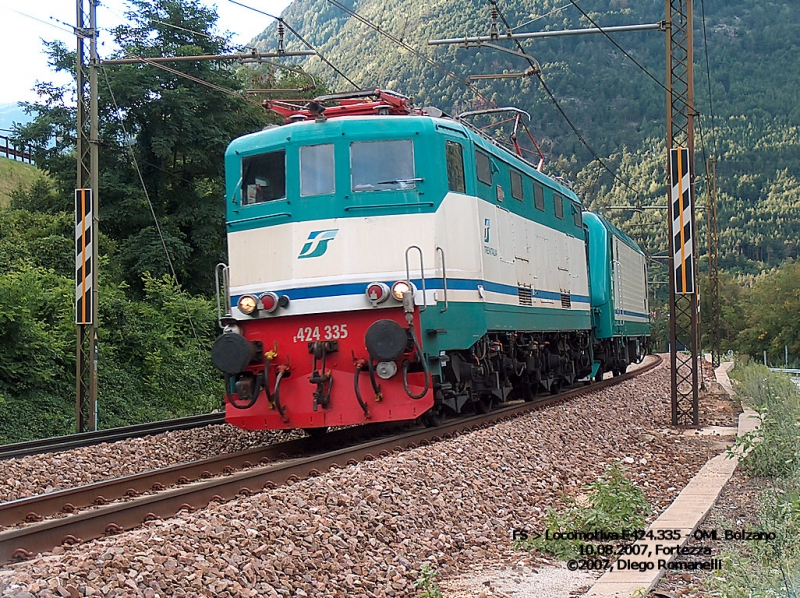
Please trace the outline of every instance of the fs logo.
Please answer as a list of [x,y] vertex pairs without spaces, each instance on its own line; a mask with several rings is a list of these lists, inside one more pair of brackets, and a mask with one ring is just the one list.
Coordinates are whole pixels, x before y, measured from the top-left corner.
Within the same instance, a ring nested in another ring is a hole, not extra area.
[[484,220],[484,242],[489,244],[490,240],[490,236],[491,220],[487,218],[485,219]]
[[334,239],[339,229],[329,229],[331,230],[314,231],[310,233],[297,259],[321,257],[327,250],[328,243]]

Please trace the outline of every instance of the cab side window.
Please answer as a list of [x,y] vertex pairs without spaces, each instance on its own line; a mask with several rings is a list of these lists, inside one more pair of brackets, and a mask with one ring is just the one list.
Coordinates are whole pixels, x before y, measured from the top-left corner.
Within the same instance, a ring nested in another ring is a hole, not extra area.
[[492,171],[490,159],[488,155],[480,151],[476,151],[475,158],[477,177],[479,181],[487,185],[492,185]]
[[272,152],[246,157],[242,159],[242,204],[247,205],[286,198],[286,150]]
[[577,228],[582,228],[582,213],[581,206],[573,203],[572,206],[574,223]]
[[544,190],[542,185],[538,183],[534,183],[534,202],[535,208],[543,212],[545,209]]
[[335,193],[334,148],[333,144],[320,144],[322,145],[305,146],[300,148],[300,196],[310,196]]
[[448,182],[448,188],[452,191],[466,193],[463,156],[463,149],[461,144],[451,141],[446,141],[446,162]]
[[510,170],[511,189],[511,193],[512,197],[516,199],[521,201],[524,199],[523,188],[523,183],[521,174],[514,170]]

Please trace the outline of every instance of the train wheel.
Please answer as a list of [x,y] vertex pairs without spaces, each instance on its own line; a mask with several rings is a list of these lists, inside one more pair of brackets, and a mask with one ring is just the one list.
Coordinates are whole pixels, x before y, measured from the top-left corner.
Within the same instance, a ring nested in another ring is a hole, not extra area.
[[435,406],[423,415],[424,421],[426,427],[439,427],[444,423],[445,419],[445,414],[443,408],[440,406]]
[[522,387],[522,392],[523,398],[525,402],[530,402],[535,401],[538,396],[539,390],[539,383],[534,383],[532,384],[527,384]]
[[492,394],[482,394],[478,401],[474,403],[476,412],[479,414],[487,414],[492,408]]
[[616,377],[620,376],[621,375],[621,371],[618,369],[613,369],[613,376]]
[[560,393],[563,385],[563,380],[558,379],[560,380],[554,380],[550,387],[549,391],[551,395],[555,395]]
[[326,425],[325,427],[313,428],[304,429],[304,431],[309,437],[314,438],[320,438],[324,436],[328,431],[328,427]]
[[601,382],[603,379],[604,375],[604,371],[602,367],[602,365],[598,370],[598,371],[594,378],[595,382]]

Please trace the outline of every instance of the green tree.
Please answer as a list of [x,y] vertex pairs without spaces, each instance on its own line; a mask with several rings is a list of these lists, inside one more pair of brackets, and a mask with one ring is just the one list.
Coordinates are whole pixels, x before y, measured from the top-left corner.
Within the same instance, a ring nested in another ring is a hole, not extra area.
[[[72,214],[52,214],[0,207],[0,266],[4,273],[0,282],[0,442],[12,442],[74,432],[75,354],[74,271]],[[170,277],[154,278],[146,273],[142,281],[143,298],[132,297],[125,282],[101,282],[99,312],[99,395],[100,425],[105,428],[209,411],[221,405],[222,385],[219,374],[210,363],[210,347],[216,335],[215,304],[207,298],[189,296],[178,289]],[[100,261],[103,272],[115,272],[105,257]],[[15,196],[22,201],[30,192],[19,191]]]
[[[157,276],[171,272],[163,249],[165,245],[181,282],[190,292],[211,292],[214,264],[224,260],[225,238],[223,155],[232,138],[261,129],[265,120],[264,108],[244,100],[243,83],[230,65],[205,61],[170,64],[167,70],[143,64],[102,67],[99,78],[101,141],[99,157],[101,221],[101,232],[115,242],[125,278],[133,288],[142,292],[141,281],[145,271]],[[130,0],[129,24],[114,29],[113,36],[121,56],[154,57],[226,53],[233,50],[226,36],[215,36],[216,13],[196,0]],[[37,164],[51,173],[60,184],[61,208],[71,212],[74,178],[75,110],[68,105],[70,86],[38,85],[39,102],[25,105],[35,120],[16,129],[16,137],[34,146]],[[74,72],[74,55],[58,42],[45,45],[54,70]],[[158,218],[159,234],[152,213]]]
[[738,346],[740,351],[754,355],[761,355],[763,351],[767,351],[774,361],[783,361],[784,347],[788,347],[789,353],[794,356],[800,355],[800,288],[797,283],[800,279],[800,260],[789,260],[779,268],[757,278],[748,296],[744,311],[747,323],[739,335]]

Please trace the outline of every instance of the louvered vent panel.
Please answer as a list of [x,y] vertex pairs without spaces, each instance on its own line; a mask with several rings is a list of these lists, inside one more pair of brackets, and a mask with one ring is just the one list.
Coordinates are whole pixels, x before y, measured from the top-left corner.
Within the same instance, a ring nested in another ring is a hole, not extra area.
[[561,300],[562,308],[571,308],[571,298],[570,294],[566,294],[562,293],[561,296]]
[[518,287],[519,304],[525,306],[532,306],[532,292],[531,288],[522,287]]

